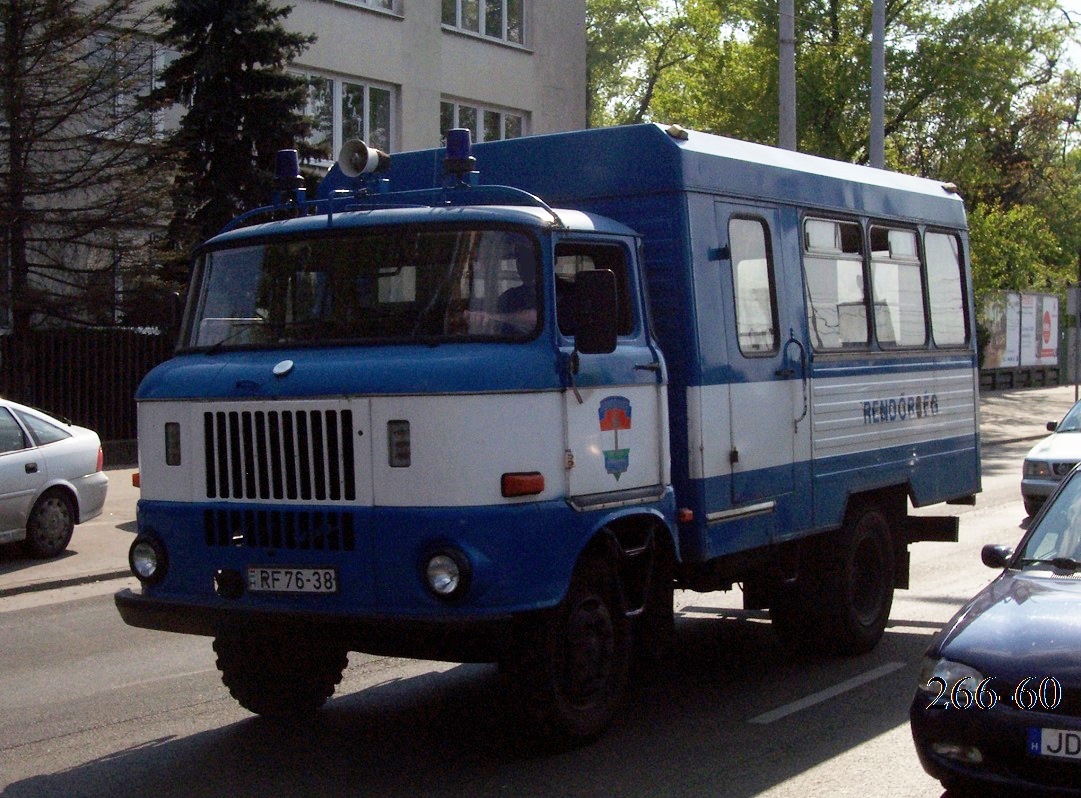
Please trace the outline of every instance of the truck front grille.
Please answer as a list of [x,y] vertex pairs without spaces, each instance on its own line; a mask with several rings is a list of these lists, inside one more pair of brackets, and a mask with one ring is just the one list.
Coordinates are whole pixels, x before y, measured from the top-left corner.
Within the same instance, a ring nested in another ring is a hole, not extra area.
[[206,545],[214,547],[273,548],[287,550],[354,551],[356,541],[352,514],[347,513],[310,511],[243,510],[206,510],[204,514],[204,529]]
[[207,497],[213,499],[268,499],[306,501],[353,501],[356,495],[353,437],[355,433],[352,410],[311,410],[234,410],[204,413],[204,431]]

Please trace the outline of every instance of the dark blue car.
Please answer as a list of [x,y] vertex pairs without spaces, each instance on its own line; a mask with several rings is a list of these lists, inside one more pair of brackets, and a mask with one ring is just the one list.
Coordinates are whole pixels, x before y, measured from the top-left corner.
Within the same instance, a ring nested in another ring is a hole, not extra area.
[[1074,470],[1055,492],[1014,551],[1004,546],[985,546],[982,554],[984,563],[1004,572],[967,603],[935,637],[928,648],[910,713],[911,730],[923,768],[952,792],[984,795],[997,790],[1010,795],[1081,795],[1081,471]]

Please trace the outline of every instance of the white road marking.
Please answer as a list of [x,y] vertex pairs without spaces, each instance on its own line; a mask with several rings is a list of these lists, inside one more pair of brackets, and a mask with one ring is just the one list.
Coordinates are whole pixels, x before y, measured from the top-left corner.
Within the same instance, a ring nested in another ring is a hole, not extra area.
[[758,724],[768,724],[815,705],[829,700],[844,693],[896,671],[906,666],[906,662],[891,662],[854,677],[836,685],[752,718],[748,722]]

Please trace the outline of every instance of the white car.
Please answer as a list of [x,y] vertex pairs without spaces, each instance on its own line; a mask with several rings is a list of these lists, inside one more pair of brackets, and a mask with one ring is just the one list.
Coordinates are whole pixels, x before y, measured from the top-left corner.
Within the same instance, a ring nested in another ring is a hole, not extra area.
[[1024,460],[1021,490],[1026,512],[1033,516],[1062,480],[1081,459],[1081,402],[1076,402],[1060,422],[1048,422],[1047,429],[1053,433],[1042,440],[1031,449]]
[[75,525],[100,515],[106,498],[108,478],[103,471],[103,455],[99,437],[94,431],[68,423],[38,410],[0,398],[0,543],[23,541],[28,553],[35,558],[55,557],[67,547]]

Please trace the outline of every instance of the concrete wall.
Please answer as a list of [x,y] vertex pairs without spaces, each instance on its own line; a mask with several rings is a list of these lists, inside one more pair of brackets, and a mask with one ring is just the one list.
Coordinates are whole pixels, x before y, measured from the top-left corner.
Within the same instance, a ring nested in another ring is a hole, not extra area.
[[295,0],[293,11],[285,25],[293,30],[317,35],[317,41],[296,61],[296,67],[344,79],[360,79],[393,87],[396,100],[392,140],[395,151],[440,146],[440,101],[449,100],[523,114],[527,133],[550,133],[586,127],[585,0],[525,0],[525,45],[512,44],[444,27],[441,23],[441,0],[400,0],[394,12],[331,0]]

